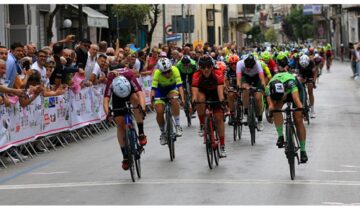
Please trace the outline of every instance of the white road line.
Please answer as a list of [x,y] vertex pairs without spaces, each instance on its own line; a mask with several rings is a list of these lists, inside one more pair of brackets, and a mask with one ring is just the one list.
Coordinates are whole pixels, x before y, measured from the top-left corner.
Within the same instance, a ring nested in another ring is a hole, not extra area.
[[341,165],[341,167],[355,168],[360,168],[360,166],[350,165]]
[[319,172],[334,173],[356,173],[360,171],[348,170],[337,170],[339,171],[333,170],[318,170]]
[[102,186],[129,185],[132,184],[142,185],[144,184],[151,185],[174,184],[220,184],[243,185],[247,184],[268,185],[317,185],[340,186],[351,186],[360,187],[360,181],[348,181],[326,180],[297,180],[293,181],[289,180],[232,180],[192,179],[142,179],[134,183],[130,180],[126,180],[118,182],[105,181],[85,182],[63,183],[34,184],[14,185],[0,185],[0,190],[32,189],[60,188],[79,187]]
[[30,175],[50,175],[57,174],[61,174],[70,173],[67,171],[62,171],[60,172],[42,172],[30,173]]
[[360,203],[349,203],[349,204],[338,202],[322,202],[323,205],[341,205],[352,206],[356,206],[360,205]]

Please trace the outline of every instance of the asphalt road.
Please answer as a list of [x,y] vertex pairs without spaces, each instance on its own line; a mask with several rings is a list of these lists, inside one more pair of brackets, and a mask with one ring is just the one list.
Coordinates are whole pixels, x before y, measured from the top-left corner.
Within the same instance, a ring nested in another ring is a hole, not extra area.
[[0,168],[0,205],[7,205],[360,205],[360,129],[360,84],[350,79],[351,72],[349,63],[334,62],[331,73],[324,72],[315,91],[315,109],[317,117],[311,121],[311,125],[307,127],[307,150],[309,158],[308,163],[296,166],[296,177],[294,181],[290,180],[288,165],[283,151],[275,146],[277,136],[274,126],[266,122],[264,131],[257,134],[256,145],[251,146],[249,130],[245,127],[242,140],[234,142],[232,138],[232,127],[226,126],[226,145],[228,157],[220,160],[220,165],[210,170],[207,164],[205,149],[201,138],[197,136],[198,120],[193,120],[193,126],[186,128],[184,114],[182,120],[184,134],[176,143],[176,160],[170,163],[167,147],[159,144],[159,130],[155,120],[155,114],[149,114],[145,122],[145,131],[148,137],[148,142],[145,153],[142,157],[142,178],[133,183],[130,178],[130,173],[121,169],[122,156],[115,135],[115,128],[108,133],[84,140],[78,144],[72,143],[65,148],[43,154],[19,164],[11,165],[6,169]]

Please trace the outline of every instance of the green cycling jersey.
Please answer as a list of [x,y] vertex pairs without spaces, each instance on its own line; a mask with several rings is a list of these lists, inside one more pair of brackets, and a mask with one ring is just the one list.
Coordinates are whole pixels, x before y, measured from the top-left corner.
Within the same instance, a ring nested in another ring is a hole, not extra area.
[[182,74],[191,74],[197,70],[197,65],[195,60],[191,59],[190,58],[190,63],[188,65],[184,65],[181,61],[181,59],[176,65],[176,66]]

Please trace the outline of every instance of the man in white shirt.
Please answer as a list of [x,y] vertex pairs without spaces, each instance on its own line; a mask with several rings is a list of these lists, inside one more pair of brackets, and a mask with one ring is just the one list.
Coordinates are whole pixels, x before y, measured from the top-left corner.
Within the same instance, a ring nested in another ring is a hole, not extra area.
[[42,81],[45,85],[46,79],[46,70],[45,66],[47,59],[48,55],[46,51],[42,50],[39,50],[37,53],[37,60],[36,62],[32,64],[31,69],[35,70],[39,72],[41,76],[41,83]]
[[97,53],[99,49],[98,45],[94,44],[91,44],[88,53],[88,58],[85,67],[85,71],[86,81],[90,80],[90,78],[95,66],[97,57]]
[[96,84],[104,81],[104,77],[106,79],[105,75],[102,70],[106,70],[103,68],[105,68],[107,60],[107,58],[106,56],[101,54],[97,60],[97,62],[96,62],[93,70],[90,77],[89,81],[93,83],[91,84]]

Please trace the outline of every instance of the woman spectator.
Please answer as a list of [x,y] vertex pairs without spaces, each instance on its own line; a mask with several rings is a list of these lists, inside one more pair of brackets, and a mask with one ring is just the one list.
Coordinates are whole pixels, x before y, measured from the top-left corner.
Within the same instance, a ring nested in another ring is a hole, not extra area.
[[158,49],[157,47],[153,47],[151,53],[147,58],[145,63],[144,70],[141,74],[142,76],[151,75],[154,70],[155,66],[156,65],[159,58],[159,54]]

